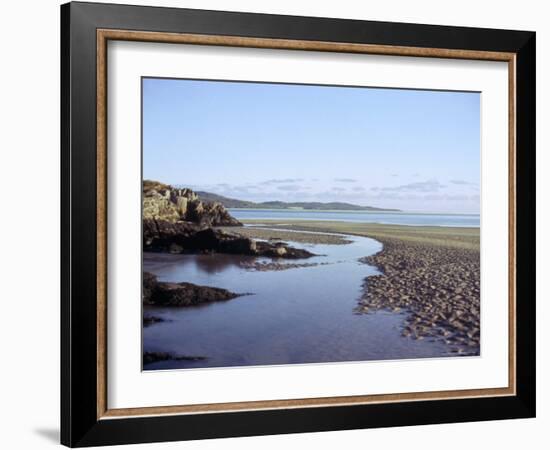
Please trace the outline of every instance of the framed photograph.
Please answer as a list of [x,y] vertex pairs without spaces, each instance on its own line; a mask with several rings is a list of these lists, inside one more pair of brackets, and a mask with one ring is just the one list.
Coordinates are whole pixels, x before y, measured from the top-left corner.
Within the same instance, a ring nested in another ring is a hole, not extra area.
[[62,340],[62,444],[84,446],[535,417],[535,32],[84,3],[71,3],[61,6]]

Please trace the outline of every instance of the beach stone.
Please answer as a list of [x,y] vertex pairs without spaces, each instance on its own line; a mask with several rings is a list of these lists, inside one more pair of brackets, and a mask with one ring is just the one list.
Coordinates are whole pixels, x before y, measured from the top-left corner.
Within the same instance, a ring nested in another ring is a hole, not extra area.
[[192,306],[205,303],[228,300],[238,297],[245,294],[236,294],[225,289],[207,286],[202,286],[183,282],[179,283],[159,282],[156,276],[147,272],[143,272],[143,303],[147,305],[162,306]]
[[169,248],[169,252],[174,254],[178,254],[183,253],[184,249],[183,247],[175,243],[171,243]]

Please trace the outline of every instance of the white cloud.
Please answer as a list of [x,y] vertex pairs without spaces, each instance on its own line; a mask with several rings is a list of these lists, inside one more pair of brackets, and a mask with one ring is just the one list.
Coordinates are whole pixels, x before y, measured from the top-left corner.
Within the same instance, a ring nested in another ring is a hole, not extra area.
[[356,183],[358,180],[350,178],[334,178],[335,183],[336,182],[347,183]]
[[433,179],[424,181],[409,183],[407,184],[389,187],[376,187],[370,188],[375,191],[394,192],[437,192],[446,186]]
[[477,186],[477,183],[471,182],[465,180],[457,179],[456,179],[448,181],[452,184],[458,185]]
[[285,185],[277,186],[277,189],[283,191],[292,192],[296,192],[304,189],[304,187],[299,185],[291,184],[287,185]]

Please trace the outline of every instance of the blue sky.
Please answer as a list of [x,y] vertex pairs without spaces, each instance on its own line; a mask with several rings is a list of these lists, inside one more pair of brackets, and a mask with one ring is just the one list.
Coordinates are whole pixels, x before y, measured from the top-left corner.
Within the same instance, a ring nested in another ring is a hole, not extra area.
[[479,213],[480,129],[480,94],[473,93],[230,82],[144,78],[143,84],[143,178],[205,190],[227,196],[251,201],[339,201],[414,211],[468,213]]

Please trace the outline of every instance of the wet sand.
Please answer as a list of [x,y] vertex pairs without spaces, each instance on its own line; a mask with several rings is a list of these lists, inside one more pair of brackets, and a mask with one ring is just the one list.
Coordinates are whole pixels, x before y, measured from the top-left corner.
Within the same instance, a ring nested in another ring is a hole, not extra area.
[[224,231],[250,238],[255,239],[274,241],[285,241],[290,240],[296,242],[310,244],[322,244],[343,245],[351,243],[350,240],[338,235],[334,234],[306,233],[294,232],[290,232],[283,230],[266,229],[261,227],[223,227],[219,228]]
[[335,233],[371,237],[378,240],[386,238],[394,238],[404,242],[410,242],[422,244],[439,245],[449,247],[467,248],[479,251],[479,228],[422,226],[391,225],[370,223],[361,223],[334,221],[283,220],[248,220],[243,222],[248,225],[253,225],[258,228],[273,227],[279,230],[289,230],[324,233]]

